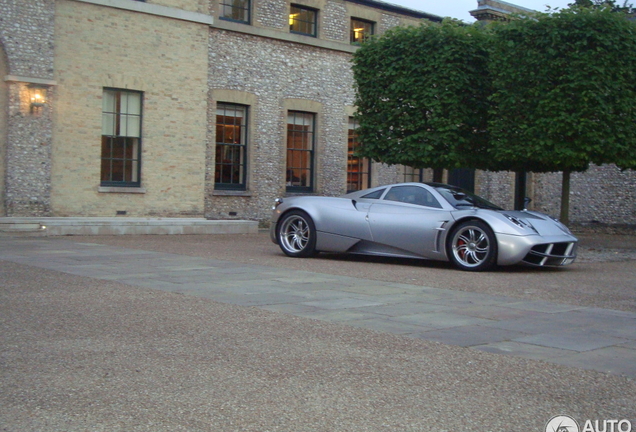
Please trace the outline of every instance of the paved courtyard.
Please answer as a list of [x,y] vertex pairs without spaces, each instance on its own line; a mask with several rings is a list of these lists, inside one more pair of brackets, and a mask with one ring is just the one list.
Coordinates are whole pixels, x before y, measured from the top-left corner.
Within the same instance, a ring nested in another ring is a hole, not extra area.
[[[185,370],[204,346],[196,345],[188,354],[186,341],[143,339],[151,320],[159,327],[169,323],[171,331],[201,332],[230,353],[250,341],[249,356],[268,356],[264,373],[274,366],[281,385],[285,403],[260,399],[273,390],[262,383],[263,395],[240,396],[240,386],[254,388],[256,376],[220,377],[224,395],[213,413],[192,423],[178,415],[169,421],[153,413],[150,422],[159,422],[155,429],[139,418],[139,425],[129,420],[145,413],[123,415],[120,430],[424,430],[437,415],[446,430],[503,430],[513,411],[523,419],[515,426],[542,426],[553,414],[636,419],[636,311],[601,307],[583,302],[570,303],[491,292],[475,292],[409,283],[310,270],[311,261],[285,259],[295,269],[262,264],[251,257],[238,260],[219,259],[212,253],[174,253],[178,243],[192,241],[192,236],[136,238],[156,245],[121,246],[122,239],[86,238],[36,238],[0,236],[0,263],[7,286],[2,293],[2,377],[0,422],[9,425],[2,430],[115,430],[100,415],[118,405],[117,395],[100,394],[118,374],[98,361],[99,384],[76,365],[78,357],[94,355],[93,343],[102,356],[119,356],[150,344],[170,359],[168,364],[145,352],[149,362],[160,361],[155,373],[181,365]],[[72,415],[35,406],[38,391],[55,398],[70,399],[73,392],[91,392],[102,408],[89,407]],[[41,369],[44,357],[63,369],[66,382],[50,376],[36,384],[24,375],[30,368]],[[174,404],[187,406],[186,411],[202,409],[219,388],[202,386],[201,399],[193,406],[186,401],[193,395],[170,394]],[[80,335],[92,310],[108,338],[107,348],[99,338],[72,335],[74,325]],[[268,253],[278,253],[262,234],[248,239],[259,242],[246,256],[267,249]],[[226,368],[194,368],[204,382]],[[192,314],[188,307],[222,308],[225,321],[209,311]],[[355,389],[373,376],[375,397]],[[320,403],[320,379],[316,382],[316,370],[324,372],[326,399]],[[370,264],[336,259],[331,265],[360,266]],[[376,416],[387,397],[387,408],[397,404],[401,408]],[[369,416],[345,413],[359,411],[358,404],[368,404]],[[392,373],[417,374],[410,380],[399,377],[397,389]],[[280,412],[279,424],[265,412],[269,407]],[[633,273],[636,260],[618,262]],[[226,412],[221,409],[223,402],[240,401]],[[155,378],[163,393],[172,387],[161,385],[165,377]],[[117,335],[135,340],[119,346]],[[173,310],[165,302],[189,303]],[[462,274],[443,266],[432,271]],[[334,406],[341,398],[340,414],[330,413]],[[205,355],[224,356],[218,347]],[[334,393],[334,387],[346,382],[350,385]],[[152,317],[145,322],[134,319],[147,314]],[[232,332],[230,340],[218,335]],[[567,273],[554,272],[554,280]],[[98,287],[82,291],[82,285]],[[48,296],[61,290],[59,298]],[[81,299],[82,305],[67,306]],[[371,263],[379,270],[383,263]],[[506,272],[494,275],[506,279]],[[526,406],[518,412],[514,405]],[[61,387],[68,394],[57,394]]]

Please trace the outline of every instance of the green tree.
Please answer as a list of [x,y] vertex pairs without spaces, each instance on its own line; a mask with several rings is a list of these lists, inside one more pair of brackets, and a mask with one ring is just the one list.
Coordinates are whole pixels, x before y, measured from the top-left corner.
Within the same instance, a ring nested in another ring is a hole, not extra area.
[[634,13],[634,8],[632,3],[628,3],[628,0],[624,0],[622,6],[616,4],[616,0],[575,0],[575,2],[567,5],[571,8],[579,7],[592,8],[609,8],[613,12],[621,12],[629,14]]
[[487,37],[481,28],[460,25],[451,21],[446,21],[440,25],[424,25],[417,27],[397,28],[367,42],[354,54],[353,69],[356,85],[357,118],[359,123],[358,132],[362,145],[359,155],[387,164],[400,164],[417,168],[487,167],[488,160],[485,151],[488,140],[487,128],[488,96],[490,92],[490,84],[487,72]]
[[590,163],[601,164],[614,163],[624,169],[636,167],[636,26],[621,14],[612,13],[607,9],[572,8],[550,15],[544,14],[494,27],[490,72],[495,90],[491,98],[493,104],[489,126],[492,139],[488,152],[501,164],[500,168],[541,172],[563,172],[563,188],[561,204],[561,218],[566,224],[569,218],[569,172],[586,170]]

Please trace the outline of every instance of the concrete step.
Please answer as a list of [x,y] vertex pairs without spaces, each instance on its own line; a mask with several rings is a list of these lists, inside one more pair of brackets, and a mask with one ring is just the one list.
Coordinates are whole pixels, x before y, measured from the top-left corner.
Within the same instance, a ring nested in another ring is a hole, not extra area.
[[201,218],[140,218],[118,217],[44,217],[40,218],[32,217],[5,217],[0,219],[0,232],[10,234],[53,236],[76,235],[175,235],[198,234],[246,234],[258,232],[258,222],[245,220],[209,220]]

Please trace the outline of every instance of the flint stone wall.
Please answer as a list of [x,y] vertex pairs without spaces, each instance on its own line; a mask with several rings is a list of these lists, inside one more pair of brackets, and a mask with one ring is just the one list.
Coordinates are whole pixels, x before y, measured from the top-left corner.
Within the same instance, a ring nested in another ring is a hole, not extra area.
[[7,80],[0,90],[6,92],[2,97],[7,103],[8,109],[0,115],[7,117],[0,122],[6,125],[6,133],[0,141],[3,147],[0,153],[5,157],[4,182],[0,183],[0,194],[3,204],[0,214],[8,216],[50,216],[50,183],[52,131],[51,104],[55,97],[54,87],[48,87],[47,96],[49,103],[43,107],[31,112],[27,82],[52,80],[54,73],[54,30],[55,0],[0,0],[0,55],[7,61],[0,79]]

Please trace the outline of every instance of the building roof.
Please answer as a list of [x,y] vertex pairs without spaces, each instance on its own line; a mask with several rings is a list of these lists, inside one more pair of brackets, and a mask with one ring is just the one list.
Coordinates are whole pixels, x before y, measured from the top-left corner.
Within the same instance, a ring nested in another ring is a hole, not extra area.
[[352,3],[353,3],[371,7],[389,12],[399,13],[397,14],[406,15],[415,18],[426,19],[431,21],[440,22],[444,19],[443,17],[425,12],[419,11],[394,4],[378,0],[345,0]]

